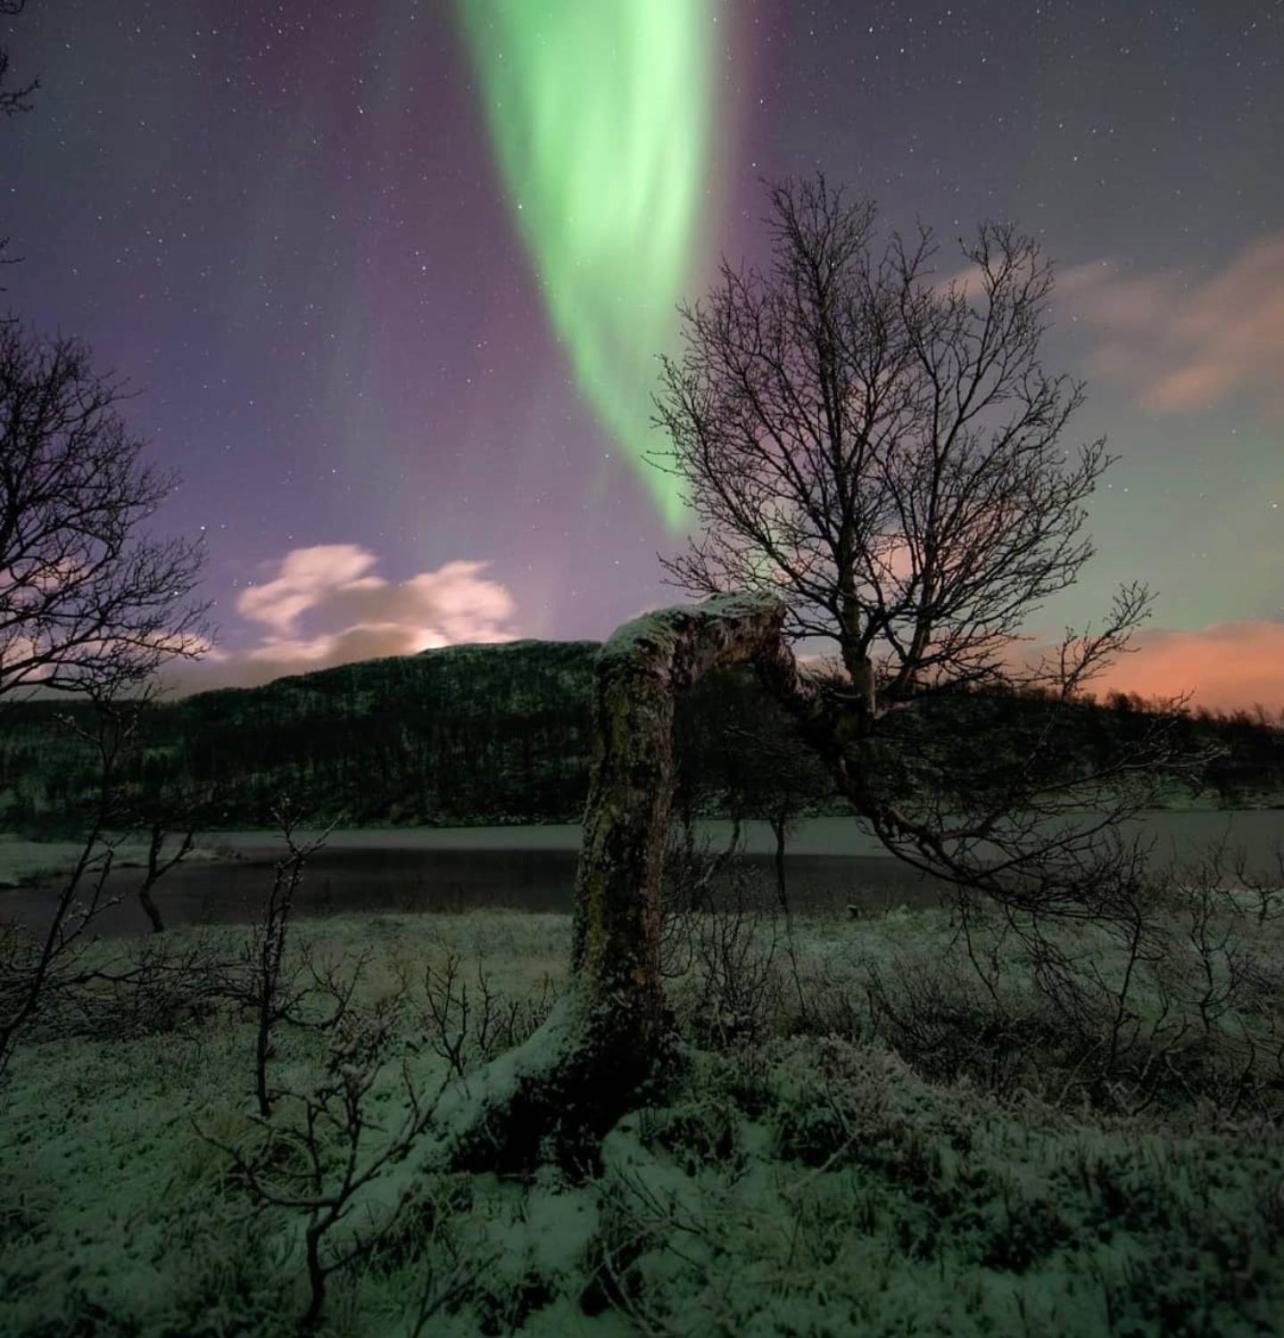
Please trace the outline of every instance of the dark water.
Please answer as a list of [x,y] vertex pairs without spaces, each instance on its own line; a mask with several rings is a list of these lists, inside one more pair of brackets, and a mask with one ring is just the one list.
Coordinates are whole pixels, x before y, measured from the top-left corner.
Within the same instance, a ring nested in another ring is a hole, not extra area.
[[[513,908],[531,911],[570,911],[578,852],[579,828],[565,826],[336,832],[309,860],[296,902],[299,915],[322,915],[360,911],[459,911],[474,908]],[[884,853],[873,839],[850,819],[818,819],[804,823],[791,841],[786,863],[789,900],[798,911],[843,914],[848,903],[866,909],[939,904],[945,886]],[[256,918],[273,881],[273,863],[283,852],[282,840],[267,832],[221,833],[211,839],[238,857],[227,861],[186,863],[171,871],[153,893],[167,924],[248,922]],[[1223,837],[1244,846],[1254,867],[1269,867],[1277,841],[1284,839],[1284,812],[1153,814],[1141,828],[1155,838],[1157,860],[1170,864]],[[96,920],[99,934],[146,933],[148,925],[135,897],[140,870],[115,870],[105,892],[122,900]],[[49,915],[51,887],[0,891],[0,921],[36,925]],[[768,896],[775,883],[768,829],[755,824],[747,827],[745,862]],[[727,842],[730,824],[708,823],[706,835],[715,847]]]
[[[519,829],[455,829],[441,843],[394,844],[418,833],[338,833],[308,860],[295,903],[299,915],[324,915],[362,911],[457,912],[474,908],[512,908],[530,911],[571,911],[578,846],[545,844],[541,849],[510,845]],[[217,838],[242,855],[235,861],[185,863],[170,871],[152,893],[167,925],[247,922],[256,919],[273,882],[276,844],[254,833],[242,841]],[[787,890],[797,910],[843,914],[848,902],[875,909],[897,904],[927,905],[939,902],[941,886],[888,855],[808,853],[787,856]],[[109,936],[148,933],[149,925],[136,899],[141,870],[114,870],[105,887],[105,896],[121,900],[96,917],[96,932]],[[56,884],[0,892],[0,920],[35,926],[47,917]],[[767,896],[774,890],[774,862],[770,853],[748,851],[741,860]],[[535,829],[538,839],[548,840],[548,829]],[[453,844],[472,840],[473,848]]]

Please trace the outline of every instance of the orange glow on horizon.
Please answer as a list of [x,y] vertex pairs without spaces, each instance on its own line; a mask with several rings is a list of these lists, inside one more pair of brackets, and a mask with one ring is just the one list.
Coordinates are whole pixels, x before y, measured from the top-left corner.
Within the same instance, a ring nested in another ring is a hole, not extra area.
[[1284,710],[1284,623],[1265,620],[1225,622],[1197,630],[1154,630],[1141,633],[1135,639],[1136,651],[1123,656],[1090,686],[1099,699],[1111,691],[1134,693],[1144,698],[1169,697],[1192,692],[1191,707],[1231,711],[1263,705],[1273,716]]

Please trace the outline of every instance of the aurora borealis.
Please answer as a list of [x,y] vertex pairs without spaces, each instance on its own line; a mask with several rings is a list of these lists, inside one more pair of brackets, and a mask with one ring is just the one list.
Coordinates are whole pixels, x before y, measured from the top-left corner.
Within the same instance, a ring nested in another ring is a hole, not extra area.
[[1193,688],[1212,704],[1284,706],[1284,175],[1273,170],[1284,120],[1284,13],[1277,4],[957,3],[752,0],[369,0],[361,5],[298,0],[244,6],[219,0],[36,0],[2,24],[16,77],[40,76],[31,112],[0,121],[0,232],[23,262],[3,270],[4,304],[36,326],[80,334],[139,390],[128,419],[185,482],[156,520],[159,529],[206,534],[221,653],[201,681],[248,681],[333,661],[478,637],[601,637],[638,610],[671,599],[655,560],[684,534],[674,483],[645,464],[656,354],[673,347],[675,303],[699,298],[720,259],[763,261],[763,180],[818,170],[878,200],[891,226],[935,225],[948,275],[953,241],[984,217],[1010,218],[1041,237],[1060,274],[1046,364],[1087,381],[1088,401],[1066,444],[1105,433],[1119,458],[1090,511],[1098,552],[1073,592],[1030,624],[1035,639],[1101,616],[1119,582],[1141,578],[1160,592],[1153,625],[1114,681],[1147,693]]
[[691,261],[707,177],[712,120],[713,6],[703,0],[625,0],[594,8],[591,23],[583,0],[548,0],[537,5],[511,0],[486,5],[457,0],[457,8],[481,77],[482,98],[515,220],[540,275],[540,288],[556,333],[565,342],[578,384],[607,432],[625,449],[670,527],[679,525],[683,512],[675,481],[647,464],[655,357],[674,348],[674,311],[693,283]]

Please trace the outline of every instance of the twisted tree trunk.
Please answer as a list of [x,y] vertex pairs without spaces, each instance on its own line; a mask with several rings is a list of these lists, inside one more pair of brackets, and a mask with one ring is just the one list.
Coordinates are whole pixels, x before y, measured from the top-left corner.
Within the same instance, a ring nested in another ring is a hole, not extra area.
[[763,596],[721,596],[699,605],[662,610],[621,626],[603,647],[596,663],[593,707],[595,744],[576,890],[571,976],[568,988],[548,1020],[532,1038],[445,1094],[433,1115],[434,1138],[424,1166],[495,1170],[532,1164],[546,1138],[570,1144],[601,1135],[618,1119],[663,1052],[667,1027],[660,973],[660,879],[673,782],[672,732],[676,697],[708,671],[752,659],[776,659],[784,608],[780,601]]

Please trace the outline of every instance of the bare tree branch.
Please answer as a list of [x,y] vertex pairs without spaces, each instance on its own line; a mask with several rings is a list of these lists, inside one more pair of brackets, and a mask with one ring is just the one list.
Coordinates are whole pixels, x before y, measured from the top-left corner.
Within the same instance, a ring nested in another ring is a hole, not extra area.
[[[786,642],[829,642],[841,669],[826,678],[800,674],[787,653],[760,661],[763,674],[858,812],[893,852],[922,869],[1003,898],[1070,911],[1102,876],[1127,877],[1135,855],[1111,838],[1120,822],[1152,803],[1162,779],[1196,769],[1203,758],[1178,759],[1171,739],[1181,701],[1155,717],[1152,730],[1101,763],[1071,767],[1059,753],[1067,711],[1150,613],[1151,595],[1140,583],[1121,589],[1102,632],[1068,630],[1061,646],[1037,665],[1020,665],[1024,628],[1046,600],[1071,586],[1094,550],[1084,531],[1086,501],[1111,460],[1100,439],[1069,451],[1060,440],[1085,395],[1081,383],[1045,372],[1039,355],[1054,276],[1037,243],[1008,224],[985,223],[962,249],[963,274],[944,284],[933,274],[936,246],[929,231],[879,242],[873,203],[853,201],[821,178],[777,185],[770,193],[773,262],[767,273],[724,266],[709,299],[683,311],[687,346],[680,360],[663,359],[656,418],[672,444],[655,462],[681,479],[701,527],[682,553],[663,561],[672,583],[701,596],[741,590],[784,598]],[[916,758],[917,786],[908,796],[888,784],[892,757],[930,753],[930,740],[904,726],[900,713],[976,689],[1020,690],[1039,702],[1045,726],[1020,755],[1003,761],[979,746],[975,765],[951,775]]]
[[[9,75],[10,63],[8,48],[0,47],[0,114],[7,116],[30,110],[29,98],[39,87],[39,81],[35,78],[24,85],[13,88],[5,88],[5,82]],[[25,0],[0,0],[0,16],[11,17],[20,14],[25,7]],[[1,251],[4,244],[0,244]]]
[[118,409],[127,392],[123,381],[93,371],[85,344],[63,337],[44,340],[13,322],[0,327],[0,696],[31,685],[60,691],[113,690],[144,682],[167,659],[196,656],[207,646],[206,605],[189,602],[200,576],[201,543],[139,537],[139,529],[166,498],[177,479],[141,461],[142,441],[129,433]]

